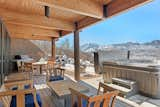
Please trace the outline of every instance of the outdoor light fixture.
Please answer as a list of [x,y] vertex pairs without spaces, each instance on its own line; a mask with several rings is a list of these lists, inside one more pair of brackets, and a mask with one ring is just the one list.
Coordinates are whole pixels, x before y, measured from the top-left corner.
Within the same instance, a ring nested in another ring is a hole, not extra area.
[[48,6],[44,6],[45,10],[45,16],[48,17],[49,17],[50,13],[50,7]]

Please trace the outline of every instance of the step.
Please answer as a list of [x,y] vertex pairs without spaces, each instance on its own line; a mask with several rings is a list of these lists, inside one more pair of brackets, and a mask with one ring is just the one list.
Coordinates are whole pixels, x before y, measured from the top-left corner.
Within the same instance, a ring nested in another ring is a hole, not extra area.
[[126,87],[115,84],[112,83],[108,84],[106,82],[106,85],[112,89],[117,90],[121,93],[119,95],[123,97],[127,97],[126,98],[136,94],[138,91],[137,92],[137,87],[135,84],[133,88],[126,88]]
[[121,91],[119,92],[125,95],[126,94],[130,92],[131,90],[132,89],[125,88],[125,87],[114,84],[110,83],[112,84],[106,84],[107,86],[112,88],[116,90],[117,90]]
[[130,86],[131,88],[132,86],[132,85],[136,84],[136,81],[129,80],[121,78],[112,78],[112,83],[116,83]]

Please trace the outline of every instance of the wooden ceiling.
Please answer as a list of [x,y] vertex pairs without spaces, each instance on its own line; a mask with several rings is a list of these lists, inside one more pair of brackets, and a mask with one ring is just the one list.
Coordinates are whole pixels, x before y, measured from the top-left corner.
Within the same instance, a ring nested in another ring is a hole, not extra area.
[[[73,32],[75,29],[75,22],[79,23],[78,24],[78,29],[82,29],[86,27],[96,23],[100,21],[102,21],[110,17],[134,7],[147,2],[152,1],[150,0],[97,0],[13,0],[0,0],[0,17],[4,22],[11,36],[12,37],[17,38],[30,39],[51,40],[51,38],[57,38]],[[49,18],[44,15],[44,6],[49,6],[50,8],[50,14]]]

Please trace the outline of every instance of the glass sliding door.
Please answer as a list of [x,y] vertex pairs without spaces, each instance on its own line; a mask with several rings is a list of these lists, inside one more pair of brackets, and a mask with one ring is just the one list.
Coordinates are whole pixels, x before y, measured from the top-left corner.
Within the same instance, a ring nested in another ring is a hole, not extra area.
[[[0,75],[1,73],[2,74],[3,70],[2,65],[2,25],[0,20]],[[2,83],[2,75],[1,75],[0,76],[0,86]]]
[[10,66],[10,38],[8,33],[7,30],[4,25],[1,21],[0,19],[0,85],[2,84],[5,77],[9,72],[10,70],[9,66],[10,68],[9,64]]

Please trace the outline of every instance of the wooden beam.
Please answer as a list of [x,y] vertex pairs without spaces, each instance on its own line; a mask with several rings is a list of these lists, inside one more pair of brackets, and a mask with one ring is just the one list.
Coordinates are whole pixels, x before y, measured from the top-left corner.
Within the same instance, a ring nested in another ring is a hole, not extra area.
[[0,18],[5,22],[13,24],[28,26],[43,28],[48,29],[54,29],[63,30],[70,31],[74,31],[74,24],[71,22],[66,21],[54,18],[48,18],[44,16],[35,15],[20,13],[12,11],[10,11],[6,9],[0,9]]
[[76,30],[75,28],[74,35],[74,58],[75,70],[75,74],[74,72],[75,76],[75,80],[78,80],[76,81],[80,80],[80,59],[79,50],[80,52],[79,45],[79,30],[77,28],[78,28],[78,24],[76,23],[75,22],[75,26]]
[[14,33],[21,33],[27,35],[31,35],[29,34],[36,35],[41,35],[45,36],[54,37],[56,38],[59,37],[59,33],[57,31],[49,29],[44,29],[35,27],[31,27],[20,25],[13,24],[7,23],[5,23],[6,26],[8,31]]
[[10,32],[9,34],[11,38],[23,39],[32,40],[42,40],[51,41],[51,37],[49,37],[41,35],[38,36],[38,35],[35,36],[31,34],[29,35],[28,33],[27,35],[22,33],[18,33]]
[[107,13],[106,13],[108,16],[109,17],[113,16],[118,14],[129,10],[137,7],[146,3],[153,1],[154,0],[130,0],[132,1],[124,0],[114,0],[111,2],[110,3],[106,8],[107,8]]
[[87,17],[83,19],[78,22],[79,24],[78,29],[81,29],[92,25],[98,23],[96,22],[100,22],[106,19],[110,18],[116,15],[129,10],[141,5],[145,3],[151,2],[153,0],[130,0],[132,1],[124,0],[112,0],[112,2],[111,2],[106,6],[105,6],[106,8],[105,13],[106,11],[105,16],[106,16],[105,19],[102,19],[102,20],[89,17]]
[[69,0],[68,2],[65,0],[37,0],[37,2],[44,6],[48,6],[52,7],[66,11],[71,12],[78,14],[87,16],[96,18],[100,19],[103,18],[103,7],[98,3],[92,0]]
[[102,21],[99,19],[88,17],[87,17],[83,19],[78,22],[78,29],[83,29],[89,26],[91,26],[91,25],[96,23],[97,22]]

